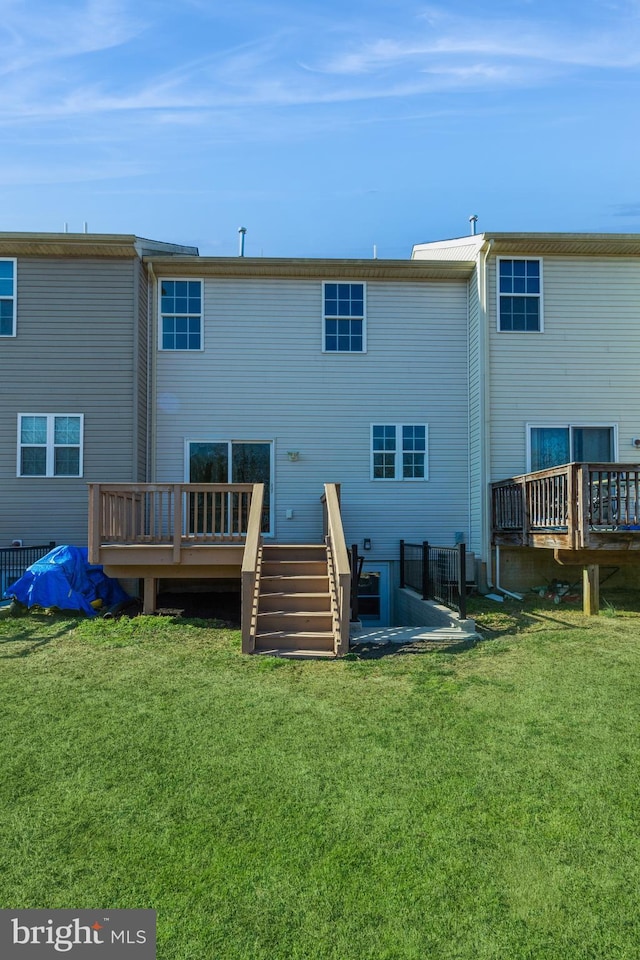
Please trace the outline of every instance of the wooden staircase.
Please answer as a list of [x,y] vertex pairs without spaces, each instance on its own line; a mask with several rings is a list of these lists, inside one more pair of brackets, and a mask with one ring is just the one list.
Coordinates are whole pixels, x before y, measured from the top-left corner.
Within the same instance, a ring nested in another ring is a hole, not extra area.
[[326,546],[321,544],[302,545],[264,544],[261,549],[255,611],[255,652],[280,656],[304,658],[332,657],[336,656],[334,626],[335,611],[331,591],[331,579]]

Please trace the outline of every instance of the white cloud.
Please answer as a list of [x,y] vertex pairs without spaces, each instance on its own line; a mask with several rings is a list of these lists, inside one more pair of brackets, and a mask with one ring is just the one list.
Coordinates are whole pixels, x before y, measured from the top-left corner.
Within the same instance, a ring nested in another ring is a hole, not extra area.
[[5,0],[0,21],[0,37],[3,43],[3,56],[0,62],[0,74],[10,74],[49,62],[107,49],[120,45],[138,34],[144,26],[129,11],[125,0],[86,0],[82,3],[53,2],[32,3],[21,0]]

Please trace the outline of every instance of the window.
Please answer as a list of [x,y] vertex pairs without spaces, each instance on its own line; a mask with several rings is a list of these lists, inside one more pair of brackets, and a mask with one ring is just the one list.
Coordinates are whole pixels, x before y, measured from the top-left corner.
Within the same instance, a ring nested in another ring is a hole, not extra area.
[[18,425],[18,477],[81,477],[83,457],[83,415],[49,414],[20,414]]
[[[244,441],[212,440],[198,441],[186,440],[185,456],[187,467],[186,476],[189,483],[204,484],[214,484],[261,483],[265,484],[262,521],[262,532],[268,535],[271,531],[272,503],[273,448],[271,441]],[[225,523],[228,524],[238,506],[239,501],[238,494],[230,494]],[[215,518],[217,523],[222,524],[223,520],[221,515]],[[222,508],[219,502],[218,514]]]
[[372,479],[407,480],[428,480],[427,454],[428,425],[412,425],[374,424],[371,430]]
[[323,348],[325,352],[366,352],[365,335],[365,285],[361,283],[323,283],[324,307],[323,336]]
[[160,280],[160,350],[202,350],[202,280]]
[[542,264],[541,260],[509,259],[498,258],[498,331],[503,332],[542,332],[542,307],[541,303],[542,281]]
[[529,426],[530,464],[531,471],[546,469],[570,462],[613,462],[615,458],[615,428],[611,426],[591,426],[562,425],[558,426]]
[[16,332],[16,259],[0,259],[0,337],[14,337]]

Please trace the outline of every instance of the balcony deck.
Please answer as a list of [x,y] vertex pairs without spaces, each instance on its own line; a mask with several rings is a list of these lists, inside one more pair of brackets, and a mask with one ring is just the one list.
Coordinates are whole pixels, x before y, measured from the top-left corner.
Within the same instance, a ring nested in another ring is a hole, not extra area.
[[89,488],[89,562],[103,565],[107,574],[115,577],[170,578],[240,576],[254,484],[162,484],[90,483]]
[[556,558],[562,562],[593,563],[612,562],[614,553],[616,562],[640,561],[640,464],[616,463],[573,463],[514,477],[492,484],[492,534],[494,544],[554,549]]

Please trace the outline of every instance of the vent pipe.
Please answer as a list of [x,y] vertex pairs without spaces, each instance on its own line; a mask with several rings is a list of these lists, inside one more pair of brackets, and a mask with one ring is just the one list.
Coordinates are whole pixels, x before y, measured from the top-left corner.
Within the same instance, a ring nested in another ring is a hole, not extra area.
[[244,257],[245,242],[245,238],[247,231],[247,227],[238,227],[239,241],[239,256]]
[[469,221],[471,225],[471,235],[474,236],[476,235],[476,226],[478,219],[478,215],[474,214],[469,217]]

